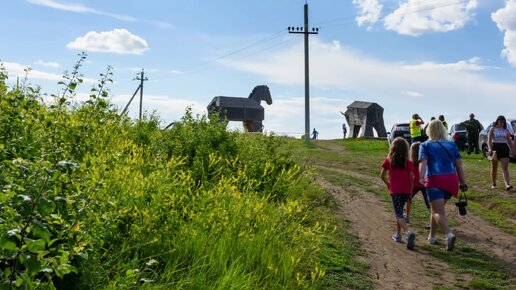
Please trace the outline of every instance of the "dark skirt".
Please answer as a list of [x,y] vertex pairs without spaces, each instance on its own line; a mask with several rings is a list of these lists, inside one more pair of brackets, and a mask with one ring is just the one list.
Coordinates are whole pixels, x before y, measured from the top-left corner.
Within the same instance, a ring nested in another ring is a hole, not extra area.
[[496,151],[496,155],[498,159],[505,158],[509,158],[510,150],[510,149],[507,143],[493,143],[493,147],[492,150],[495,151]]

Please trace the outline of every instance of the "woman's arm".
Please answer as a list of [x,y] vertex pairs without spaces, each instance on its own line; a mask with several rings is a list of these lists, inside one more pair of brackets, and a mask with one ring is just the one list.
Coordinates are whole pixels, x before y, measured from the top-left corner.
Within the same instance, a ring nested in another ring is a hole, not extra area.
[[390,185],[388,180],[387,179],[386,175],[387,171],[385,168],[382,168],[380,178],[381,176],[382,181],[384,182],[388,189],[390,189]]
[[493,140],[493,132],[495,127],[493,127],[495,126],[491,127],[488,133],[488,150],[490,154],[492,152]]
[[511,136],[509,130],[506,130],[506,137],[507,143],[510,149],[512,150],[513,142],[511,138]]
[[419,182],[424,185],[424,178],[426,173],[427,167],[427,159],[421,159],[419,163],[419,174],[420,178]]
[[464,171],[462,161],[461,159],[456,159],[455,161],[456,169],[459,179],[459,183],[462,188],[466,183]]

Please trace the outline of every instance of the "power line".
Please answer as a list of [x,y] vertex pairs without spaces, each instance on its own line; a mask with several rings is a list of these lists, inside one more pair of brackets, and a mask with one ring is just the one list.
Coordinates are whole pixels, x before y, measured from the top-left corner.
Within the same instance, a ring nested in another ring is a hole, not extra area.
[[[203,67],[220,60],[229,58],[250,49],[255,49],[259,46],[263,46],[264,44],[269,43],[281,37],[285,29],[282,29],[277,32],[239,48],[222,55],[206,61],[200,64],[192,66],[186,73],[194,73],[198,71]],[[407,6],[407,8],[415,8],[419,7],[421,8],[399,13],[399,15],[406,15],[423,11],[429,11],[444,7],[451,6],[463,3],[463,0],[448,1],[434,0],[428,0],[421,5],[415,5]],[[356,15],[351,15],[331,20],[317,22],[316,25],[320,28],[328,28],[342,26],[351,25],[356,23]],[[268,46],[253,53],[250,53],[234,59],[235,60],[239,60],[253,56],[264,52],[292,41],[292,39],[288,39]],[[385,20],[386,17],[399,8],[400,7],[394,7],[383,12],[384,16],[380,17],[379,20]],[[441,5],[431,6],[433,4],[443,4]]]
[[271,49],[277,47],[282,46],[287,43],[292,42],[290,41],[294,40],[298,38],[292,36],[292,37],[289,38],[280,42],[269,46],[255,52],[250,54],[245,55],[239,58],[234,59],[237,60],[239,60],[253,56],[257,55],[263,52]]
[[286,29],[281,29],[281,30],[270,35],[264,38],[260,39],[242,47],[225,54],[206,61],[200,64],[192,66],[188,73],[192,73],[197,72],[200,68],[216,62],[219,60],[235,55],[241,52],[270,42],[282,36],[285,30]]

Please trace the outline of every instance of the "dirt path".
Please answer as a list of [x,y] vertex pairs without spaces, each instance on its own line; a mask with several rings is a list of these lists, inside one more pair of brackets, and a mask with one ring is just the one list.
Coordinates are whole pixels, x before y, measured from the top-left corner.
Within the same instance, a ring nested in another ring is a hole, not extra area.
[[[431,289],[437,284],[447,287],[453,288],[456,281],[468,281],[472,279],[468,275],[454,273],[450,271],[440,271],[440,269],[448,269],[448,265],[433,257],[419,246],[426,244],[427,231],[415,229],[416,235],[416,247],[414,251],[407,250],[405,244],[394,243],[390,238],[395,228],[395,223],[392,215],[391,204],[380,199],[375,193],[362,189],[358,195],[352,185],[346,188],[334,185],[323,178],[318,176],[317,182],[329,192],[333,194],[339,202],[341,212],[351,223],[351,229],[360,239],[367,254],[366,262],[371,265],[371,273],[374,279],[376,289]],[[511,272],[516,273],[516,237],[505,233],[473,214],[469,213],[465,216],[460,216],[452,204],[447,206],[447,215],[453,217],[459,223],[452,228],[457,235],[457,243],[468,243],[479,247],[505,265]],[[339,168],[339,164],[332,164],[327,161],[312,160],[314,166],[329,170],[344,176],[350,176],[368,181],[374,187],[385,187],[380,179],[361,174],[356,171]],[[347,154],[342,147],[330,143],[322,145],[322,149],[334,151],[338,154]],[[442,239],[437,247],[444,247]]]

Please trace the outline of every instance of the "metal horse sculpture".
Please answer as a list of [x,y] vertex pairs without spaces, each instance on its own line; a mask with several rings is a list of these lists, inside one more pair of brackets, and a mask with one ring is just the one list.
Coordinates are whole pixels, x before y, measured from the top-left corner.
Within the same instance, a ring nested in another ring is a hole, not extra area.
[[228,121],[242,121],[245,129],[248,132],[263,132],[263,127],[262,122],[264,119],[264,109],[260,104],[263,99],[269,106],[273,103],[269,89],[266,85],[259,85],[253,89],[248,98],[235,97],[219,96],[214,97],[207,107],[209,113],[219,112],[221,119]]

